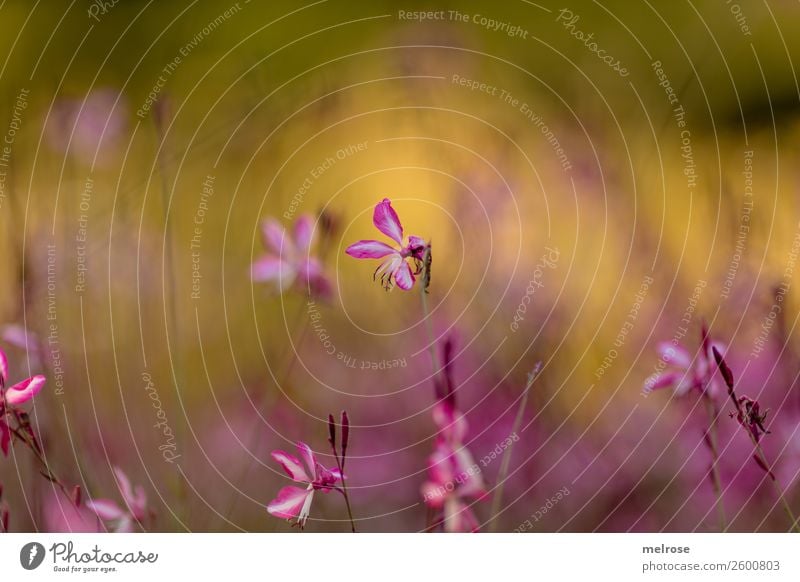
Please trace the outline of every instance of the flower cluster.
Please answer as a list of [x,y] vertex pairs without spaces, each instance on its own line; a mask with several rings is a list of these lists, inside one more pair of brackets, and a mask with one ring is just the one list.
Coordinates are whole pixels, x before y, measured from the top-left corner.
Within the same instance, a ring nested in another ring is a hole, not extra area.
[[448,338],[444,343],[443,354],[444,365],[440,376],[435,383],[437,401],[433,408],[433,420],[438,429],[433,452],[428,460],[429,480],[421,487],[424,502],[435,512],[440,513],[439,519],[428,527],[442,524],[446,532],[477,532],[480,525],[471,507],[471,502],[485,498],[487,494],[481,474],[471,453],[463,443],[469,429],[467,420],[456,407],[455,396],[455,387],[452,376],[452,340]]

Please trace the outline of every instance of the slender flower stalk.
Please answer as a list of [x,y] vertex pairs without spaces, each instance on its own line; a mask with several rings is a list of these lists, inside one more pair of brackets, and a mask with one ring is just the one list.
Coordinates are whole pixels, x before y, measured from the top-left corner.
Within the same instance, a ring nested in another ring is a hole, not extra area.
[[422,283],[420,293],[423,317],[424,323],[428,337],[428,345],[432,366],[433,377],[436,378],[439,373],[439,365],[435,348],[435,339],[429,309],[427,298],[430,283],[432,258],[430,243],[426,247],[423,258]]
[[[344,470],[346,455],[346,451],[349,439],[349,419],[345,410],[341,412],[341,420],[342,444],[341,448],[342,452],[340,457],[337,451],[336,444],[336,427],[333,416],[329,414],[329,440],[340,474],[344,476]],[[351,532],[356,533],[355,525],[348,493],[346,480],[343,477],[342,482],[341,492],[344,497],[351,526]]]
[[433,420],[438,429],[433,451],[428,460],[429,480],[422,485],[423,500],[428,508],[426,531],[431,533],[441,524],[445,532],[478,532],[479,522],[468,502],[485,499],[486,491],[483,480],[471,453],[464,443],[468,430],[468,422],[456,405],[456,388],[452,375],[452,342],[448,337],[443,346],[443,366],[440,373],[434,380],[435,393],[437,401],[433,408]]
[[709,450],[711,457],[710,467],[711,485],[715,495],[715,505],[717,510],[721,531],[726,531],[727,527],[723,498],[723,490],[719,468],[716,419],[718,415],[718,403],[725,398],[724,390],[715,374],[716,370],[713,358],[712,350],[724,350],[724,346],[720,343],[712,341],[704,322],[701,328],[700,348],[694,360],[688,350],[672,342],[662,342],[657,346],[662,361],[670,366],[667,370],[653,375],[645,383],[645,391],[667,388],[672,388],[675,397],[682,397],[692,393],[698,394],[706,409],[709,426],[703,436],[703,442]]
[[0,482],[0,533],[8,533],[9,529],[10,513],[8,505],[3,498],[3,486]]
[[712,481],[712,485],[716,498],[716,504],[720,525],[720,531],[724,533],[727,529],[727,521],[723,502],[721,478],[719,471],[719,459],[717,429],[717,419],[718,413],[715,405],[712,399],[708,397],[704,397],[705,406],[709,421],[709,428],[705,436],[704,440],[712,456],[710,471]]
[[746,396],[737,398],[734,387],[734,376],[721,354],[716,348],[712,348],[714,357],[727,387],[728,394],[735,408],[735,412],[730,415],[736,417],[739,424],[744,428],[754,447],[753,457],[755,462],[766,474],[772,483],[776,493],[791,524],[790,530],[800,533],[800,526],[791,508],[786,500],[780,483],[772,470],[760,443],[761,437],[768,433],[764,425],[767,413],[761,414],[759,403]]
[[[287,383],[294,368],[295,363],[297,360],[296,350],[301,346],[304,340],[308,326],[303,325],[293,342],[295,349],[287,348],[286,353],[283,357],[284,361],[281,372],[276,375],[278,388]],[[253,422],[246,440],[248,449],[252,449],[256,446],[260,432],[261,426],[260,418],[256,418]],[[248,476],[254,465],[254,459],[250,458],[239,473],[238,477],[232,482],[235,483],[243,483]],[[306,312],[306,302],[299,302],[297,314],[292,329],[298,328],[299,324]],[[226,511],[225,515],[231,515],[240,496],[235,494],[232,495]],[[274,390],[269,393],[274,395]]]
[[[510,464],[513,440],[504,452],[498,476],[491,508],[492,524],[492,532],[496,527],[496,519],[501,507],[503,491]],[[512,435],[517,433],[522,422],[531,387],[541,368],[541,362],[538,362],[528,376],[519,407],[512,428]]]

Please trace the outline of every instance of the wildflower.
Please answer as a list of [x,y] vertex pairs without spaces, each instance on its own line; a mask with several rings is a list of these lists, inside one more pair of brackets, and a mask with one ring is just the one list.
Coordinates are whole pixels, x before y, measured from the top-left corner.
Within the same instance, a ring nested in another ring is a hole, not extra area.
[[483,499],[487,495],[480,469],[471,454],[463,443],[468,430],[467,418],[456,408],[455,393],[455,385],[452,375],[452,363],[453,341],[449,338],[444,341],[443,352],[443,365],[440,375],[434,381],[437,401],[433,408],[433,419],[438,429],[434,451],[428,461],[429,480],[422,486],[423,500],[431,509],[442,512],[442,521],[446,532],[476,532],[479,527],[478,520],[466,501]]
[[313,220],[309,215],[303,215],[295,222],[293,235],[289,235],[276,219],[270,218],[265,219],[262,224],[262,238],[268,253],[252,264],[251,277],[256,282],[274,282],[282,293],[296,284],[299,288],[314,295],[325,298],[331,294],[331,286],[324,274],[321,263],[317,258],[311,255],[311,248],[314,241]]
[[303,529],[308,518],[313,497],[316,489],[326,493],[336,488],[335,484],[342,479],[342,473],[337,469],[327,469],[319,463],[310,447],[304,443],[298,442],[297,447],[305,463],[305,468],[300,460],[285,452],[278,450],[272,452],[272,456],[283,468],[292,480],[299,483],[308,484],[305,489],[293,486],[288,486],[281,489],[274,500],[268,504],[267,509],[271,515],[289,520],[296,518],[296,523]]
[[3,398],[8,406],[17,406],[31,400],[43,387],[46,380],[44,376],[40,375],[36,375],[14,385],[6,389],[3,393]]
[[707,332],[703,331],[703,339],[701,347],[694,363],[688,350],[671,342],[662,342],[657,345],[661,360],[671,367],[666,371],[654,374],[647,379],[644,387],[647,392],[658,389],[667,388],[672,388],[676,396],[684,396],[694,389],[716,401],[725,397],[726,393],[715,373],[717,368],[712,355],[712,350],[715,346],[719,351],[724,351],[724,346],[717,342],[712,342],[708,340]]
[[441,441],[436,447],[428,462],[429,480],[422,487],[423,499],[428,506],[437,510],[443,510],[442,521],[446,532],[474,532],[479,530],[478,521],[474,513],[467,503],[468,500],[477,500],[485,497],[486,492],[480,470],[468,449],[462,445],[455,449]]
[[[8,361],[5,352],[0,348],[0,449],[4,456],[8,454],[12,431],[7,422],[9,416],[8,412],[31,399],[43,388],[46,380],[43,375],[36,375],[5,389],[5,385],[8,378]],[[19,417],[17,412],[15,416]]]
[[109,153],[117,150],[127,126],[128,105],[124,95],[114,88],[100,88],[89,93],[83,98],[63,98],[58,100],[48,116],[45,128],[45,136],[50,146],[57,151],[74,154],[83,162],[106,164],[109,160]]
[[147,499],[144,489],[140,486],[132,487],[128,478],[121,469],[114,467],[114,475],[125,506],[121,506],[111,499],[94,499],[86,502],[86,507],[92,511],[100,519],[111,524],[115,532],[129,533],[134,531],[134,526],[143,522],[147,516]]
[[[388,290],[395,282],[401,290],[408,290],[412,288],[418,275],[423,271],[428,246],[422,238],[412,235],[408,237],[408,243],[403,244],[403,229],[397,214],[393,208],[389,199],[385,198],[376,205],[373,214],[373,222],[376,228],[397,243],[398,247],[393,247],[383,242],[372,240],[361,240],[350,245],[346,250],[347,254],[358,259],[384,259],[374,273],[373,279],[380,276],[383,287]],[[415,264],[415,271],[412,271],[407,259],[411,258]]]
[[737,411],[729,413],[731,418],[736,417],[739,424],[751,433],[756,442],[760,441],[761,437],[769,432],[764,426],[769,410],[767,410],[762,414],[760,411],[760,404],[755,400],[745,395],[738,398],[738,402]]

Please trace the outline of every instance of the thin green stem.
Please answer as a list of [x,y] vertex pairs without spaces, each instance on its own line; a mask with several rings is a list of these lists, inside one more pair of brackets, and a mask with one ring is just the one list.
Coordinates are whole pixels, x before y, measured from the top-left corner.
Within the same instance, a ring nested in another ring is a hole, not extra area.
[[[166,299],[165,311],[169,319],[167,325],[166,332],[167,348],[173,365],[172,372],[178,404],[182,413],[177,426],[177,440],[185,448],[187,429],[187,415],[182,393],[182,389],[186,382],[186,376],[180,342],[180,332],[181,328],[178,319],[176,293],[177,286],[176,275],[175,245],[173,232],[169,225],[169,210],[168,183],[166,173],[166,166],[163,156],[165,138],[160,121],[154,111],[153,124],[159,144],[156,157],[156,165],[160,183],[160,199],[163,212],[165,245],[167,253],[166,258],[166,266],[168,270],[168,280],[169,288],[165,295]],[[180,504],[179,513],[184,519],[176,518],[181,526],[188,517],[188,486],[182,472],[176,471],[178,500]],[[174,357],[169,346],[169,330],[170,326],[176,338]]]
[[[295,346],[295,350],[288,348],[284,360],[288,357],[283,370],[277,377],[277,386],[279,387],[287,382],[294,367],[294,363],[298,359],[295,352],[300,346],[304,340],[307,326],[302,326],[296,339],[290,344]],[[261,426],[260,418],[254,421],[247,439],[248,450],[255,448]],[[232,483],[239,483],[244,481],[254,465],[252,457],[241,472],[237,479]],[[306,302],[301,302],[293,324],[293,329],[296,329],[306,310]],[[232,497],[225,515],[230,516],[235,506],[239,496],[235,494]]]
[[712,456],[711,466],[711,470],[713,486],[716,498],[716,506],[719,518],[721,532],[727,531],[727,522],[723,503],[721,479],[718,466],[719,458],[717,439],[717,426],[716,421],[717,413],[711,398],[704,396],[705,405],[709,420],[709,429],[707,442]]
[[356,529],[348,493],[346,481],[344,477],[344,459],[341,460],[334,450],[334,454],[341,477],[342,485],[340,491],[343,495],[346,505],[351,526],[352,533],[356,533]]
[[[435,346],[435,339],[433,329],[427,298],[430,275],[430,271],[426,269],[423,273],[420,295],[421,300],[424,323],[428,337],[428,347],[431,360],[434,379],[439,375],[439,366]],[[431,249],[428,247],[425,252],[424,264],[428,266]]]
[[798,521],[784,496],[782,488],[767,461],[766,456],[760,444],[752,434],[748,430],[748,433],[755,447],[756,453],[765,470],[772,483],[778,497],[782,504],[784,511],[789,519],[791,524],[790,530],[800,534],[800,527]]
[[[491,510],[492,522],[490,528],[491,531],[495,531],[497,526],[497,515],[500,509],[502,501],[503,490],[509,469],[513,444],[513,438],[512,441],[506,449],[503,455],[493,498]],[[515,435],[521,425],[528,399],[530,389],[537,375],[541,365],[540,361],[529,375],[523,392],[521,401],[512,427],[512,431],[511,435]]]

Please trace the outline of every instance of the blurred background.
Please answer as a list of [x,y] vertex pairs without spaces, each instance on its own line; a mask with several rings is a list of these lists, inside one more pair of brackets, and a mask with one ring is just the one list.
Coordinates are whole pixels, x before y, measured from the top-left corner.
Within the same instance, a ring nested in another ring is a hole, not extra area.
[[[498,515],[491,512],[491,497],[471,504],[483,530],[575,531],[718,531],[703,405],[697,397],[641,390],[659,364],[656,343],[676,338],[693,354],[699,347],[702,320],[723,344],[741,390],[770,410],[763,445],[790,506],[800,513],[800,401],[795,262],[800,251],[798,79],[800,4],[786,0],[761,3],[537,2],[265,2],[82,2],[4,2],[0,8],[0,172],[0,345],[8,354],[13,382],[41,372],[49,379],[30,411],[52,467],[64,482],[81,486],[87,497],[120,498],[111,469],[118,466],[146,490],[152,514],[141,527],[153,531],[292,531],[264,508],[289,481],[269,453],[303,440],[331,467],[326,418],[346,408],[352,422],[347,477],[359,531],[422,531],[427,525],[421,491],[436,430],[430,414],[436,396],[419,289],[385,292],[371,277],[376,264],[344,255],[345,246],[361,238],[386,240],[372,225],[372,209],[384,196],[391,199],[407,233],[431,240],[433,261],[428,301],[435,349],[452,337],[457,404],[470,423],[466,441],[490,490],[495,487],[501,461],[483,461],[512,433],[528,371],[543,363],[524,406]],[[750,442],[723,405],[719,421],[720,472],[729,530],[782,532],[789,528],[772,485],[752,459]],[[251,264],[264,254],[260,222],[271,215],[289,230],[301,214],[314,216],[315,252],[333,286],[328,300],[250,280]],[[82,527],[24,448],[16,446],[0,465],[12,531],[59,530]],[[347,514],[338,496],[316,496],[307,530],[348,531]],[[534,520],[533,515],[564,487],[570,493]]]

